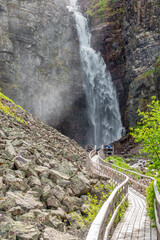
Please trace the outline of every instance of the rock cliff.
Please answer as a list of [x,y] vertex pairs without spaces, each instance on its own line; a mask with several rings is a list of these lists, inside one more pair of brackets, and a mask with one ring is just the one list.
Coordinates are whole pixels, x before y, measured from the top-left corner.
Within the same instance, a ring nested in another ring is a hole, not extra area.
[[159,96],[159,80],[160,76],[157,70],[159,60],[157,60],[160,49],[160,37],[159,33],[160,29],[160,4],[158,0],[133,0],[129,1],[125,0],[110,1],[106,1],[106,5],[99,11],[100,7],[96,5],[96,1],[92,1],[88,0],[87,2],[82,0],[80,2],[84,12],[87,12],[91,16],[90,19],[92,34],[92,42],[95,49],[100,50],[112,75],[112,78],[116,86],[123,122],[126,127],[135,125],[137,118],[137,109],[144,110],[152,95],[156,95]]
[[[55,127],[66,135],[74,139],[84,146],[87,133],[88,124],[86,110],[86,102],[83,89],[79,51],[79,45],[73,16],[68,11],[66,7],[68,0],[51,0],[47,1],[33,0],[0,0],[0,85],[2,91],[23,107],[46,122]],[[96,4],[96,0],[78,0],[84,12],[90,11],[86,14],[94,16],[89,18],[93,38],[92,43],[95,49],[101,52],[111,73],[114,82],[116,87],[123,123],[126,127],[135,125],[137,118],[137,108],[145,109],[147,104],[150,100],[150,96],[155,95],[160,96],[159,73],[159,66],[158,53],[160,49],[159,21],[159,0],[132,0],[128,2],[127,0],[105,1],[108,3],[99,8]]]
[[79,56],[79,47],[73,17],[68,11],[66,7],[68,0],[51,0],[47,1],[31,0],[26,0],[22,1],[18,0],[0,0],[0,86],[3,92],[24,108],[52,126],[56,127],[64,133],[82,143],[86,135],[85,126],[87,125],[85,115],[85,99],[82,86],[81,71]]

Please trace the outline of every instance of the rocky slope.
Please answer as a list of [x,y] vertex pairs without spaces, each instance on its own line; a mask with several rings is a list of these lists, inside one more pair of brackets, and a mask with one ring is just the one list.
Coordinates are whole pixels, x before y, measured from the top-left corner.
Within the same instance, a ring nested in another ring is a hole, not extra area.
[[68,240],[83,239],[84,234],[78,233],[77,228],[79,228],[78,224],[72,219],[71,212],[79,213],[83,213],[85,206],[84,202],[87,198],[86,193],[92,190],[93,186],[99,181],[95,178],[89,177],[85,169],[85,164],[87,157],[87,153],[74,141],[64,136],[56,130],[50,127],[28,113],[18,107],[1,95],[0,98],[0,173],[0,239],[13,239],[35,240],[39,239],[44,240],[51,240],[55,239]]
[[87,1],[81,0],[80,3],[84,11],[85,12],[89,10],[91,15],[93,15],[90,19],[92,34],[93,47],[101,52],[109,68],[117,90],[117,94],[119,101],[123,122],[126,127],[135,125],[137,119],[137,115],[136,113],[138,108],[144,110],[152,95],[159,95],[159,84],[160,74],[157,70],[157,60],[160,49],[160,37],[159,33],[160,25],[160,4],[158,0],[135,0],[127,1],[129,0],[106,1],[107,3],[103,8],[103,10],[98,14],[99,7],[95,7],[97,2],[89,0]]
[[66,7],[70,0],[49,0],[45,1],[33,0],[34,1],[27,0],[23,1],[17,0],[0,0],[0,86],[4,94],[10,97],[18,104],[44,121],[55,127],[84,145],[84,141],[86,132],[85,101],[82,84],[81,71],[79,53],[79,47],[73,18]]

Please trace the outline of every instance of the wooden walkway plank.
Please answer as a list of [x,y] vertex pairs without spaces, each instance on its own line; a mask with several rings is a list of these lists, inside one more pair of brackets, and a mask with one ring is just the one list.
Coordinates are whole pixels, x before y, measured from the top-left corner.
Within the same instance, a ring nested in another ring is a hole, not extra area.
[[124,216],[124,217],[117,226],[111,240],[156,240],[157,238],[156,229],[151,227],[151,223],[149,218],[147,215],[146,205],[145,198],[143,197],[135,191],[130,188],[129,191],[129,196],[128,198],[129,202],[129,206]]

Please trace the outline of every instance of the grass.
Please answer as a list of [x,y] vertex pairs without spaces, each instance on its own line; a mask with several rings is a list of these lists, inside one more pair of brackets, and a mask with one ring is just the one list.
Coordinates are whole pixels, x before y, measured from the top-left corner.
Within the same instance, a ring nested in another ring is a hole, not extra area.
[[124,162],[122,161],[124,161],[122,157],[112,156],[110,157],[109,157],[106,159],[105,160],[107,163],[110,159],[113,163],[113,164],[119,167],[121,167],[125,169],[128,169],[129,171],[130,168],[128,164]]
[[[9,98],[2,93],[0,91],[0,110],[7,115],[9,115],[15,119],[19,122],[27,124],[26,123],[20,116],[17,116],[17,112],[18,108],[19,108],[24,111],[25,111],[21,106],[17,105]],[[6,103],[7,101],[8,103],[8,104]]]
[[88,193],[88,199],[85,203],[87,207],[86,208],[83,215],[79,214],[75,213],[77,212],[70,213],[72,214],[72,218],[78,223],[81,228],[86,227],[93,222],[93,221],[104,203],[108,198],[114,189],[114,185],[112,184],[108,184],[104,185],[102,184],[98,184],[94,189],[93,193]]

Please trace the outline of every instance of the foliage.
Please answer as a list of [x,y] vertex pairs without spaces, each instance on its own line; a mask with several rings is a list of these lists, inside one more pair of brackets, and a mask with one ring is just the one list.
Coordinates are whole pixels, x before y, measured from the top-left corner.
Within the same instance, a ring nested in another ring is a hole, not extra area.
[[[147,209],[149,217],[154,221],[155,221],[155,218],[154,205],[155,194],[154,189],[154,182],[151,182],[149,186],[147,187],[146,192],[146,193]],[[157,179],[157,187],[160,194],[160,179]]]
[[[114,189],[114,185],[112,184],[106,184],[105,186],[101,184],[97,187],[95,187],[96,193],[96,194],[91,195],[93,194],[88,193],[88,200],[86,203],[88,206],[85,211],[85,215],[84,216],[80,215],[82,214],[72,213],[73,220],[74,218],[78,223],[80,227],[86,227],[93,222],[95,218],[102,206]],[[117,215],[114,222],[114,226],[116,226],[121,219],[123,218],[125,211],[128,206],[128,200],[126,200],[121,206],[118,211]],[[117,207],[119,205],[122,200],[124,196],[123,194],[120,199],[117,203]],[[112,215],[112,213],[110,217],[111,219]],[[100,196],[97,195],[101,194],[100,195]]]
[[89,225],[88,224],[92,223],[102,206],[112,192],[114,188],[114,185],[112,184],[106,184],[105,186],[102,184],[101,184],[94,188],[95,192],[94,194],[88,193],[88,201],[85,202],[88,207],[85,209],[85,213],[84,216],[83,216],[79,214],[72,213],[72,217],[78,222],[81,227],[85,227]]
[[137,81],[140,80],[141,80],[149,76],[154,73],[154,69],[148,71],[144,73],[142,73],[144,74],[136,79]]
[[[128,200],[127,200],[123,202],[118,211],[117,215],[115,219],[114,223],[115,227],[124,216],[126,209],[128,206]],[[122,200],[124,196],[125,195],[122,195],[120,200],[118,201],[120,202],[118,203],[119,205]]]
[[106,159],[105,160],[107,163],[110,159],[113,163],[113,164],[119,167],[121,167],[125,169],[129,169],[130,168],[128,164],[123,162],[123,158],[121,157],[113,156],[111,156]]
[[154,205],[155,194],[154,189],[154,182],[149,183],[151,184],[146,188],[146,193],[147,209],[149,217],[153,220],[155,220]]
[[155,169],[160,170],[160,107],[159,100],[156,100],[156,97],[152,97],[152,103],[149,105],[147,105],[148,109],[147,111],[143,112],[139,110],[138,109],[138,114],[141,118],[142,119],[138,122],[138,126],[134,128],[133,132],[131,134],[135,139],[136,142],[142,142],[143,144],[143,148],[139,151],[141,152],[148,153],[149,156],[152,162],[153,163],[149,165],[149,169]]
[[118,0],[102,0],[96,1],[98,0],[93,0],[91,1],[92,5],[88,11],[87,12],[88,15],[92,16],[96,15],[100,15],[103,20],[103,18],[106,10],[107,11],[111,9],[109,7],[108,9],[108,4],[111,3],[113,3],[117,1]]
[[[14,118],[19,122],[24,123],[24,121],[21,117],[17,116],[16,115],[17,108],[21,108],[24,112],[25,111],[21,106],[17,105],[10,99],[6,96],[0,92],[0,110],[6,114],[9,115]],[[9,104],[7,105],[5,104],[5,100],[6,100],[10,103],[11,103],[13,104]]]
[[107,184],[104,186],[105,185],[101,185],[95,188],[96,191],[100,193],[101,193],[101,195],[100,200],[96,194],[92,196],[89,192],[88,194],[89,206],[89,210],[86,209],[86,211],[87,217],[84,217],[84,219],[86,223],[87,224],[91,223],[95,218],[99,211],[102,206],[112,192],[114,188],[114,185],[112,184]]

